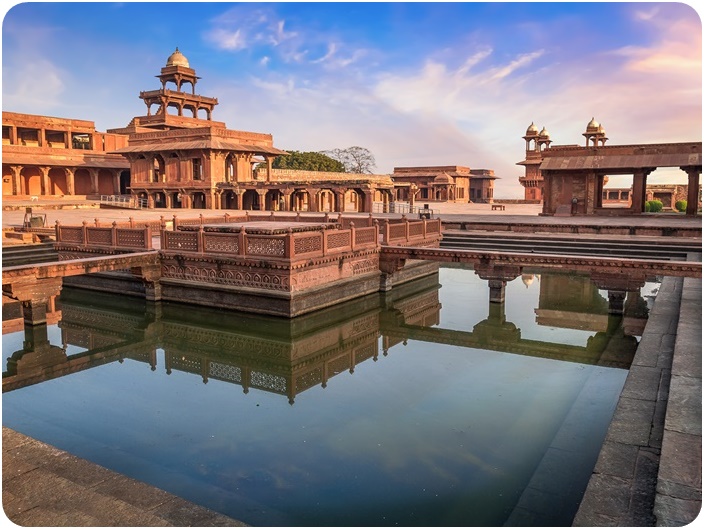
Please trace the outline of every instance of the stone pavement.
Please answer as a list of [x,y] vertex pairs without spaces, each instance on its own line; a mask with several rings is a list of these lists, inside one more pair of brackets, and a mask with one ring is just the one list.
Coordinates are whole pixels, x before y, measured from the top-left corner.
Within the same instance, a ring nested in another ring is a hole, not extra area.
[[650,314],[591,478],[573,524],[577,526],[681,526],[692,522],[699,514],[701,508],[702,458],[702,389],[701,380],[702,322],[701,279],[665,277],[663,281]]
[[22,526],[63,526],[68,527],[105,526],[139,527],[174,526],[224,527],[246,525],[241,522],[189,502],[164,491],[114,472],[23,435],[3,426],[2,435],[2,501],[5,515],[13,523]]

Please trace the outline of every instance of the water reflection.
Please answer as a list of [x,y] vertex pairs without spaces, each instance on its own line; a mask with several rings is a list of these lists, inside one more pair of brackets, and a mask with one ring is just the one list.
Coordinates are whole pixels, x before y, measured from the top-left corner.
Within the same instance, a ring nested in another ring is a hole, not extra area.
[[[608,314],[608,302],[587,276],[543,274],[540,283],[539,307],[535,309],[537,325],[593,331],[585,347],[541,340],[524,339],[515,324],[506,320],[505,303],[488,303],[488,315],[469,331],[440,328],[439,278],[432,276],[397,288],[381,300],[373,296],[291,320],[202,308],[195,311],[178,304],[158,303],[74,289],[65,289],[61,297],[61,347],[48,342],[46,324],[25,327],[23,348],[12,354],[3,373],[3,392],[8,391],[113,361],[137,360],[157,370],[157,350],[164,350],[164,370],[170,375],[173,370],[199,375],[205,383],[213,379],[241,385],[246,393],[252,388],[284,395],[293,403],[297,394],[317,385],[326,386],[328,379],[345,371],[354,372],[355,366],[369,359],[377,361],[380,336],[384,355],[394,345],[412,340],[621,368],[629,367],[647,317],[647,305],[638,291],[629,293],[624,316]],[[81,348],[80,353],[66,354],[67,346]]]
[[626,372],[632,357],[647,309],[635,294],[625,303],[623,316],[609,314],[607,297],[586,278],[537,274],[527,290],[522,282],[508,284],[504,303],[489,303],[486,285],[470,271],[447,269],[434,276],[294,320],[257,316],[66,289],[61,296],[59,326],[36,325],[3,338],[3,422],[10,427],[254,525],[569,525],[590,474]]

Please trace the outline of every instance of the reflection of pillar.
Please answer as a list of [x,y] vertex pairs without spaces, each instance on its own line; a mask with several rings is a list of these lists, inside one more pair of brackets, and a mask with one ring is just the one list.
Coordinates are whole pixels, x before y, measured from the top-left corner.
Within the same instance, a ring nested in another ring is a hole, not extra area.
[[624,303],[626,296],[626,291],[608,290],[609,308],[609,314],[623,314],[624,310]]
[[24,351],[34,351],[45,348],[49,345],[47,325],[45,320],[45,322],[34,325],[26,325],[24,328],[24,338],[23,347]]
[[491,279],[488,281],[489,289],[489,299],[491,303],[503,304],[505,300],[505,291],[506,281],[498,279]]
[[495,303],[503,303],[505,299],[505,288],[507,281],[510,281],[521,275],[522,267],[510,265],[494,265],[491,261],[485,264],[479,263],[474,266],[474,271],[480,278],[488,281],[490,294],[489,293],[490,302]]

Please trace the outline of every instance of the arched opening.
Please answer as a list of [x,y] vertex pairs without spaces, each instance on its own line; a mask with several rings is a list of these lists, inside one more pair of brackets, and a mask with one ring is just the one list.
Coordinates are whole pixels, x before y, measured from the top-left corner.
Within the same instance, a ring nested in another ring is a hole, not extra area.
[[130,180],[130,170],[122,170],[119,175],[119,194],[124,195],[129,194]]
[[208,110],[205,108],[198,108],[195,116],[199,119],[207,120],[209,115]]
[[162,192],[158,192],[154,193],[154,207],[157,208],[166,208],[166,198],[164,193]]
[[225,168],[224,172],[225,178],[225,182],[236,182],[238,181],[236,176],[234,155],[231,153],[226,156],[225,161]]
[[319,211],[322,212],[334,212],[339,210],[336,206],[336,198],[334,193],[329,189],[322,189],[319,193],[318,197]]
[[257,192],[253,190],[248,190],[243,194],[242,201],[242,210],[260,210],[259,197]]
[[180,192],[174,192],[172,193],[171,194],[171,207],[177,209],[183,208],[182,203],[182,196]]
[[363,212],[364,206],[364,195],[361,190],[357,189],[349,189],[345,194],[345,212]]
[[206,209],[206,203],[205,194],[202,192],[195,192],[192,196],[192,209]]
[[153,156],[152,164],[152,168],[150,178],[150,182],[156,183],[157,182],[165,182],[165,164],[164,160],[162,156],[158,154]]
[[284,199],[282,193],[278,190],[274,189],[267,192],[265,196],[265,209],[269,211],[280,211],[285,209],[283,203]]
[[221,205],[222,209],[240,209],[238,202],[239,202],[238,197],[236,193],[231,191],[227,191],[222,194]]
[[307,191],[301,190],[296,190],[291,196],[291,211],[309,211],[309,196]]
[[[55,195],[64,195],[68,194],[68,188],[65,169],[54,168],[49,171],[49,188],[48,194]],[[74,174],[74,190],[76,180]]]
[[[77,195],[88,195],[92,193],[92,181],[91,174],[86,169],[77,169],[74,174],[74,193]],[[50,177],[52,182],[57,187],[61,185],[60,183],[62,178],[65,186],[65,173],[61,169],[60,173],[62,177],[57,179],[50,171]],[[54,191],[53,192],[58,194],[58,192]]]

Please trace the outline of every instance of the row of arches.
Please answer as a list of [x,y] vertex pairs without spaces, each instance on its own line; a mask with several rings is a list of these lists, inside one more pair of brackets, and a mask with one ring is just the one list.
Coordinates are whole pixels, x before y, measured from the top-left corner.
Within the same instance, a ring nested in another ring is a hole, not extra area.
[[83,195],[98,194],[127,194],[130,182],[130,174],[128,170],[101,168],[80,168],[72,169],[63,167],[33,166],[18,166],[2,165],[2,196],[24,195],[39,196]]
[[161,208],[176,209],[180,208],[201,209],[222,209],[272,211],[347,212],[371,212],[372,201],[375,197],[373,192],[366,193],[361,189],[352,189],[336,192],[330,189],[284,191],[280,189],[257,190],[248,189],[246,190],[224,190],[212,194],[206,191],[186,190],[179,191],[173,190],[141,191],[136,194],[138,198],[146,201],[149,208]]

